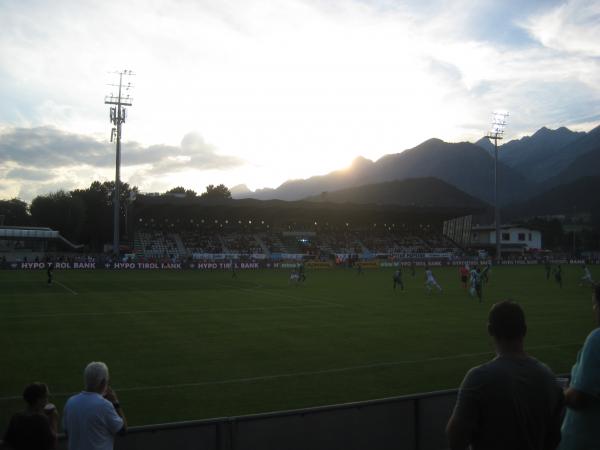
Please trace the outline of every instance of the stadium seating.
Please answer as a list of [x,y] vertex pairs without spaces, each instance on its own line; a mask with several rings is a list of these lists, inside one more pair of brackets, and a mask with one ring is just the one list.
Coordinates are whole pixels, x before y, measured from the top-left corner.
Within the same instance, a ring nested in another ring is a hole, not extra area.
[[337,255],[356,255],[370,258],[375,257],[404,259],[425,258],[434,254],[438,257],[454,257],[462,254],[462,249],[450,239],[442,234],[428,230],[410,231],[397,231],[386,229],[328,230],[291,233],[280,230],[257,232],[248,229],[231,227],[227,229],[219,228],[190,229],[162,231],[156,230],[137,230],[135,234],[134,245],[136,257],[147,258],[182,258],[197,255],[238,255],[243,258],[259,255],[270,257],[274,254],[292,254],[315,258],[325,258]]

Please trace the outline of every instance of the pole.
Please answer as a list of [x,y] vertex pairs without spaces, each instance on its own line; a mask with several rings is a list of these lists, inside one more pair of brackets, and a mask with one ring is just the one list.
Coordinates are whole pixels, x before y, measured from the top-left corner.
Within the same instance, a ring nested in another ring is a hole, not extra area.
[[[121,154],[121,139],[122,125],[125,121],[126,117],[124,106],[132,106],[132,99],[129,94],[123,97],[123,76],[129,76],[134,75],[130,70],[119,71],[118,96],[111,94],[105,97],[105,104],[114,105],[116,107],[111,107],[110,120],[114,127],[111,132],[111,143],[116,133],[116,151],[115,174],[115,184],[113,192],[113,255],[118,258],[120,253],[120,176]],[[128,83],[125,87],[125,91],[129,91],[132,83]],[[110,86],[118,87],[112,83]]]
[[120,237],[119,233],[120,223],[120,174],[121,152],[121,147],[120,143],[121,135],[121,117],[122,111],[121,104],[122,72],[119,75],[119,92],[117,106],[117,121],[116,144],[116,161],[115,184],[113,200],[113,220],[114,224],[113,237],[113,253],[118,259],[120,251]]
[[495,224],[496,246],[496,260],[501,261],[501,251],[500,228],[500,214],[498,202],[498,175],[497,170],[498,158],[498,154],[497,139],[494,140],[495,145],[494,174],[494,194],[495,216]]

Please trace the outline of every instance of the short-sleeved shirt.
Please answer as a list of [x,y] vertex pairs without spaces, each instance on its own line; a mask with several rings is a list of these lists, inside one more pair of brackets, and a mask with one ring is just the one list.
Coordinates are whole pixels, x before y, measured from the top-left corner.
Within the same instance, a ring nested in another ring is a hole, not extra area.
[[474,425],[474,430],[470,439],[473,450],[507,450],[544,450],[557,447],[560,436],[560,422],[564,401],[563,393],[556,381],[555,376],[549,368],[532,357],[500,357],[470,370],[465,377],[459,391],[454,413],[457,420]]
[[42,414],[17,413],[12,417],[3,439],[5,443],[16,450],[49,450],[56,447],[56,436],[51,427],[48,417]]
[[112,403],[105,399],[98,393],[84,391],[69,398],[63,412],[63,429],[67,433],[69,450],[113,450],[114,435],[122,429],[124,424],[123,420],[116,412]]
[[578,354],[576,362],[572,369],[570,386],[576,390],[584,393],[591,397],[590,403],[583,409],[576,410],[568,408],[563,424],[562,431],[563,438],[560,446],[560,450],[591,449],[600,449],[600,328],[597,328],[588,335],[582,348]]

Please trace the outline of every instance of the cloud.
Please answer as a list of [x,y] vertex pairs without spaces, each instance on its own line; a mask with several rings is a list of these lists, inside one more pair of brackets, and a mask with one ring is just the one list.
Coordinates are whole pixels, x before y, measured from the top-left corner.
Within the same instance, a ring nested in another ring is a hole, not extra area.
[[[67,0],[51,3],[40,0],[0,2],[0,123],[13,127],[0,136],[0,162],[7,155],[12,169],[64,170],[81,171],[81,178],[99,174],[109,178],[114,170],[114,146],[105,141],[110,127],[103,98],[111,89],[104,84],[113,80],[105,73],[116,68],[134,68],[134,100],[124,129],[123,172],[150,187],[185,175],[191,183],[201,177],[187,172],[202,170],[202,181],[246,183],[252,187],[277,185],[289,178],[302,178],[347,166],[358,154],[373,159],[409,148],[433,136],[450,141],[477,139],[486,131],[491,110],[506,107],[511,113],[507,136],[527,134],[542,126],[580,126],[593,121],[600,98],[600,72],[597,7],[592,0],[508,0],[501,2],[489,0],[277,0],[224,1],[220,0],[143,0],[119,1]],[[208,141],[189,130],[200,129]]]
[[[111,178],[115,162],[114,144],[100,141],[88,136],[65,132],[53,127],[39,127],[27,128],[3,127],[0,131],[0,175],[15,186],[12,190],[5,188],[0,190],[0,195],[9,196],[14,195],[17,190],[18,195],[28,199],[40,193],[45,193],[57,187],[61,187],[67,190],[89,184],[93,180]],[[218,154],[214,146],[206,142],[199,133],[187,133],[179,146],[158,145],[144,146],[136,142],[122,142],[122,165],[123,175],[127,174],[144,186],[146,177],[158,178],[183,172],[223,170],[238,167],[245,163],[240,158]]]
[[52,173],[46,170],[31,169],[20,167],[19,168],[8,170],[4,175],[5,178],[10,179],[17,179],[31,181],[46,181],[55,178],[55,174]]
[[522,26],[538,41],[546,47],[568,53],[579,54],[590,57],[600,57],[600,3],[595,0],[570,0],[549,11],[530,17],[522,22]]
[[[9,172],[13,178],[19,177],[25,179],[44,179],[41,175],[44,170],[86,165],[102,168],[108,168],[114,166],[114,144],[98,141],[91,137],[65,132],[52,127],[14,128],[7,127],[0,135],[0,156],[5,163],[13,162],[20,167]],[[237,166],[243,163],[241,159],[216,153],[215,147],[205,142],[201,135],[189,132],[183,139],[180,146],[156,145],[146,147],[136,142],[122,142],[122,167],[149,164],[157,169],[164,168],[171,171],[178,168],[202,170],[223,169]]]

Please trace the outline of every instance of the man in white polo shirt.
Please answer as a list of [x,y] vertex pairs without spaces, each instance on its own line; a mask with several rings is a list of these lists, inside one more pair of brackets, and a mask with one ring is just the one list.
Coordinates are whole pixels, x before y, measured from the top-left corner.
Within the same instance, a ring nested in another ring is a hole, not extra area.
[[102,362],[91,362],[84,371],[85,390],[80,393],[69,398],[64,408],[63,417],[63,428],[68,438],[68,450],[113,450],[114,436],[118,433],[125,432],[127,427],[126,420],[115,393],[109,386],[109,378],[108,367]]

